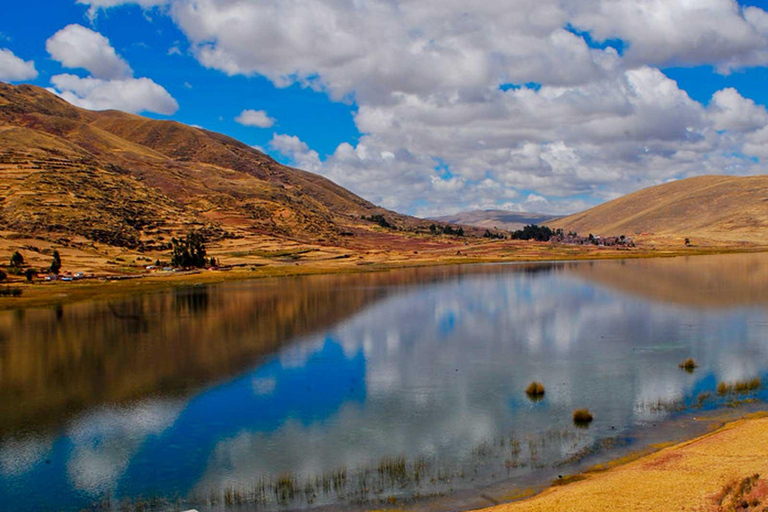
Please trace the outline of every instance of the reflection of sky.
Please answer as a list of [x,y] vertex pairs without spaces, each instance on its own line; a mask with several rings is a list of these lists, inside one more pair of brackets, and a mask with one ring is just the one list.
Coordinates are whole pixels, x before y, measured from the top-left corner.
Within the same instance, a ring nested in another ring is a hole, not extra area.
[[[92,412],[71,423],[61,437],[5,440],[0,448],[0,497],[15,510],[36,510],[48,506],[33,490],[42,481],[50,482],[60,504],[85,505],[95,496],[112,492],[120,496],[185,493],[236,483],[248,484],[261,474],[313,475],[343,467],[374,465],[384,456],[427,456],[459,464],[477,445],[512,431],[522,434],[548,428],[570,428],[570,412],[577,407],[589,407],[597,418],[583,441],[660,417],[647,406],[682,399],[714,388],[718,381],[763,376],[768,370],[767,324],[764,310],[702,311],[637,299],[585,283],[562,272],[465,277],[411,289],[387,298],[321,334],[308,337],[282,351],[253,371],[182,400],[152,400],[125,407]],[[547,386],[546,400],[533,406],[521,391],[534,378]],[[680,371],[676,364],[690,355],[701,365],[693,375]]]

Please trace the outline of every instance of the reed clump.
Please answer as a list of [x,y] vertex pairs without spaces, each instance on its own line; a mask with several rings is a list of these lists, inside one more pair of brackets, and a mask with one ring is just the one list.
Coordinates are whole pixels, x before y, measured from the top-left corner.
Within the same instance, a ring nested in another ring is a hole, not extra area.
[[730,393],[743,394],[749,393],[757,390],[761,388],[763,384],[759,378],[754,378],[752,379],[743,380],[732,382],[720,382],[717,387],[717,393],[720,395],[725,395]]
[[394,481],[402,481],[407,480],[408,476],[407,466],[405,457],[385,457],[379,462],[378,471],[379,475],[390,479]]
[[545,388],[542,383],[537,381],[532,381],[528,386],[525,391],[529,398],[533,400],[540,400],[544,397],[545,393]]
[[688,358],[677,366],[689,373],[694,371],[694,369],[698,367],[697,363],[696,362],[693,358]]
[[594,418],[592,413],[587,409],[578,409],[573,412],[573,421],[576,426],[582,427],[586,427],[592,422]]

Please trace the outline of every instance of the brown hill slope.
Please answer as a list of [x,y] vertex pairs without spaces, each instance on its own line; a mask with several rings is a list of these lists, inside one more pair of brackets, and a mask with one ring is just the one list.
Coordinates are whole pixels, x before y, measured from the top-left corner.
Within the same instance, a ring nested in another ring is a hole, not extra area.
[[548,222],[547,225],[584,234],[591,233],[604,236],[624,235],[652,239],[691,238],[694,243],[701,240],[723,243],[746,242],[764,244],[768,236],[768,175],[750,177],[704,176],[675,181],[636,192],[574,215]]
[[207,230],[210,240],[267,236],[304,242],[344,245],[344,236],[355,229],[374,229],[374,223],[362,221],[361,216],[385,215],[390,223],[413,230],[425,222],[381,209],[320,176],[284,166],[264,154],[229,137],[170,121],[158,121],[116,111],[93,112],[77,108],[43,89],[27,85],[15,86],[0,84],[0,231],[18,237],[49,237],[56,234],[117,246],[150,251],[167,247],[169,239],[194,228]]

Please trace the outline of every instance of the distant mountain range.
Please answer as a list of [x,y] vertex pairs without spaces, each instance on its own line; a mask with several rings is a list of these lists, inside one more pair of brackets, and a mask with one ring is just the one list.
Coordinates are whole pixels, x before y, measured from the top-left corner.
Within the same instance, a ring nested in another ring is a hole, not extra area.
[[556,218],[556,216],[550,214],[515,212],[500,210],[475,210],[449,215],[436,217],[433,219],[442,222],[472,226],[489,229],[498,229],[512,231],[520,229],[526,225],[531,224],[539,224]]
[[550,227],[559,228],[584,234],[590,233],[606,236],[624,235],[649,239],[690,238],[692,243],[704,240],[729,243],[740,242],[768,245],[768,175],[743,177],[723,176],[704,176],[675,181],[644,189],[579,213],[547,222]]

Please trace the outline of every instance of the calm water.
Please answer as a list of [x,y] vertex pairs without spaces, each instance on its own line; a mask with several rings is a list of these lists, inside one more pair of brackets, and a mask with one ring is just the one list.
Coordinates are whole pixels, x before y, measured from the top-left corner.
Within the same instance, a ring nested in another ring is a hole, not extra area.
[[[518,486],[539,484],[575,470],[599,454],[611,455],[663,421],[750,397],[765,400],[763,389],[748,395],[719,397],[714,390],[719,382],[768,377],[768,255],[734,255],[680,259],[519,265],[492,265],[412,270],[353,276],[330,276],[199,287],[118,300],[0,313],[0,509],[8,511],[103,509],[151,505],[160,510],[262,510],[359,507],[418,497],[466,495],[491,484]],[[588,429],[573,426],[571,412],[587,406],[596,417]],[[546,384],[546,398],[532,403],[523,391],[534,378]],[[692,374],[680,370],[677,363],[694,356],[700,366]]]

